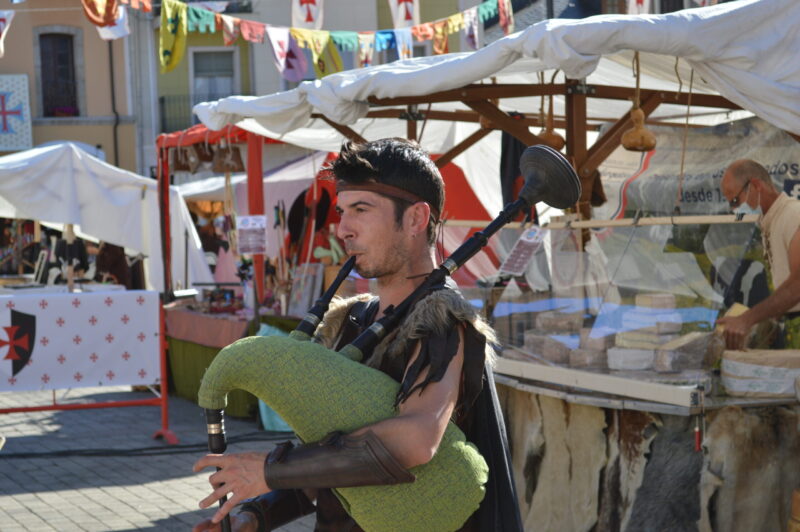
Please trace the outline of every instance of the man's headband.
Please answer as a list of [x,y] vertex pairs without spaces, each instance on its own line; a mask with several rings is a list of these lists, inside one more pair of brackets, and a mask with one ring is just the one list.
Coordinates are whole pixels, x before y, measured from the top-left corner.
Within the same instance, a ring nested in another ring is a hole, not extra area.
[[371,192],[413,203],[423,202],[428,203],[431,210],[431,215],[434,221],[438,223],[440,214],[435,206],[413,193],[395,186],[382,183],[372,182],[365,182],[357,184],[348,183],[342,180],[336,180],[336,194],[347,191],[364,191]]

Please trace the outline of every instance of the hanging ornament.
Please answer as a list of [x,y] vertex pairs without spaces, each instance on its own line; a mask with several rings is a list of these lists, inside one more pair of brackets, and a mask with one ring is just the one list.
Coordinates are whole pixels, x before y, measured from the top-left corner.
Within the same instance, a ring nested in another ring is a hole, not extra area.
[[648,152],[656,147],[656,139],[654,134],[645,127],[645,115],[640,106],[640,79],[639,54],[637,50],[634,55],[633,69],[636,80],[636,87],[633,108],[630,113],[634,127],[622,134],[621,143],[625,149],[632,151]]
[[[548,98],[549,102],[548,114],[544,120],[544,96],[542,96],[542,104],[540,110],[540,122],[544,122],[545,126],[538,135],[544,142],[548,146],[558,151],[562,150],[566,143],[565,139],[555,131],[554,125],[553,96],[551,93]],[[558,70],[556,70],[551,78],[551,85],[554,83]],[[540,78],[542,86],[545,83],[543,73]]]

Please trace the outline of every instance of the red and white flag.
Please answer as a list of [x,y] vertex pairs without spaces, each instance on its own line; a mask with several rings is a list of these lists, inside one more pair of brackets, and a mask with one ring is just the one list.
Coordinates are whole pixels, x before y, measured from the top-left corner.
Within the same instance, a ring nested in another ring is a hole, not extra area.
[[4,57],[4,41],[9,30],[15,13],[13,10],[4,10],[0,12],[0,58]]
[[652,9],[651,0],[628,0],[627,7],[627,13],[636,15],[641,14],[648,14],[652,13]]
[[298,28],[318,30],[322,28],[323,20],[323,0],[291,0],[292,4],[292,27]]
[[59,389],[91,386],[147,384],[158,383],[160,379],[159,309],[158,293],[151,291],[109,291],[103,292],[27,294],[0,297],[0,391]]
[[119,6],[118,11],[118,16],[113,26],[97,27],[98,33],[101,39],[108,41],[126,37],[131,33],[129,25],[127,10],[126,6]]
[[308,66],[305,54],[300,48],[297,43],[292,37],[288,27],[280,27],[267,25],[266,30],[267,35],[273,50],[273,54],[276,67],[284,79],[293,82],[297,82],[302,81],[305,77]]
[[420,23],[419,0],[388,0],[390,9],[393,18],[394,28],[400,28],[411,27]]

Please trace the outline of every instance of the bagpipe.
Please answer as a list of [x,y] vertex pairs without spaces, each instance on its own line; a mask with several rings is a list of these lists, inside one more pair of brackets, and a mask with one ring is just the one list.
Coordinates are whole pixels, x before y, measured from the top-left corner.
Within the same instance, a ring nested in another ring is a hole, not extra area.
[[[210,452],[223,454],[225,446],[222,410],[225,406],[227,394],[234,389],[243,389],[262,399],[288,423],[302,442],[316,442],[335,430],[347,433],[396,415],[395,399],[401,385],[384,373],[358,362],[396,327],[419,300],[488,244],[489,238],[522,211],[541,201],[559,209],[575,205],[580,195],[580,182],[572,167],[560,153],[543,145],[527,147],[520,160],[520,167],[525,183],[516,201],[507,205],[488,226],[468,239],[436,269],[402,302],[375,322],[351,343],[337,352],[310,341],[338,287],[354,266],[355,256],[345,263],[336,279],[310,310],[289,337],[248,337],[234,343],[219,352],[203,377],[198,396],[199,405],[206,409]],[[475,512],[482,501],[489,472],[485,460],[454,423],[450,421],[433,460],[410,470],[417,478],[412,483],[334,489],[347,511],[365,531],[457,530]]]

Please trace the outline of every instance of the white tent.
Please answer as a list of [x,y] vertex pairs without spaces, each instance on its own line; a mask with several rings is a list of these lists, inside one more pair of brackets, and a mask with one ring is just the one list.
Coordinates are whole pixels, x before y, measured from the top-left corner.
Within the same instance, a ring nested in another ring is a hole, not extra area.
[[[260,97],[236,96],[197,105],[194,111],[209,128],[218,129],[231,122],[253,132],[309,148],[337,151],[342,135],[311,113],[321,113],[333,121],[347,125],[367,139],[405,135],[404,120],[366,118],[369,97],[385,98],[421,95],[460,87],[494,77],[500,83],[538,83],[537,72],[559,68],[568,78],[586,78],[588,84],[634,84],[630,64],[633,49],[642,52],[642,88],[687,91],[691,68],[695,71],[693,91],[721,95],[780,128],[800,135],[800,63],[796,56],[800,46],[800,3],[795,0],[743,0],[662,15],[603,15],[580,20],[553,19],[538,23],[475,52],[412,59],[340,73],[302,84],[293,90]],[[467,171],[469,182],[490,213],[498,212],[502,205],[496,181],[499,165],[499,132],[494,132],[453,160]],[[430,152],[441,153],[476,131],[478,124],[430,121],[421,142]],[[631,105],[627,102],[590,99],[586,113],[593,123],[619,118]],[[530,113],[538,110],[539,98],[504,99],[500,108]],[[712,115],[694,117],[692,122],[714,124],[751,114],[720,110]],[[687,112],[684,106],[661,104],[651,118],[675,119]],[[466,109],[461,103],[435,104],[433,109]],[[556,96],[555,114],[563,114],[563,100]],[[680,81],[675,74],[675,58],[679,58]]]
[[[69,142],[20,152],[0,158],[0,217],[29,219],[58,224],[74,224],[77,232],[142,253],[146,257],[145,264],[147,288],[163,291],[164,283],[157,182],[113,166],[91,156]],[[194,282],[213,282],[213,278],[203,256],[200,241],[186,206],[177,189],[171,186],[170,194],[172,249],[172,283],[180,282],[185,286],[184,276],[187,272],[189,286]],[[187,247],[188,271],[185,267],[184,251]],[[188,234],[188,247],[184,236]]]
[[[281,244],[280,231],[274,227],[273,205],[279,200],[283,200],[287,209],[291,207],[291,203],[312,184],[315,177],[320,170],[328,154],[324,152],[316,152],[265,173],[263,180],[264,203],[268,219],[267,256],[276,257],[279,253],[279,248]],[[180,185],[178,189],[185,201],[223,201],[225,197],[225,178],[217,176]],[[235,212],[240,215],[250,214],[247,199],[247,177],[244,173],[231,176],[231,180]]]

